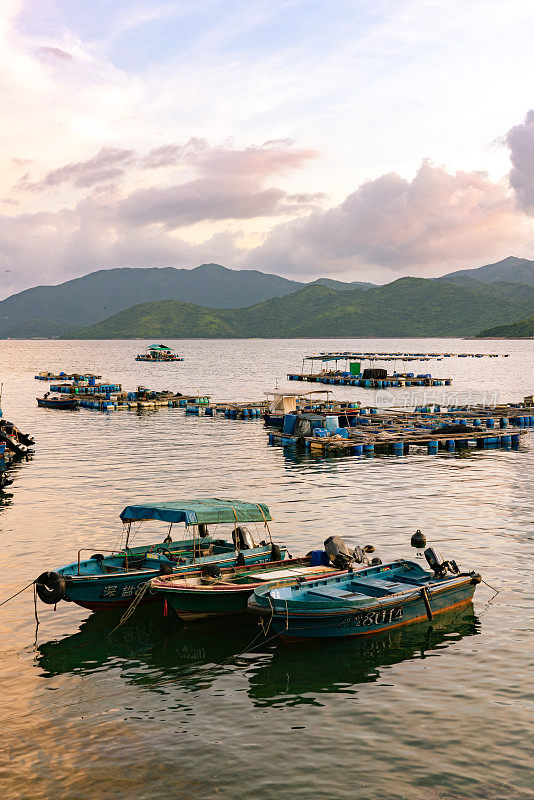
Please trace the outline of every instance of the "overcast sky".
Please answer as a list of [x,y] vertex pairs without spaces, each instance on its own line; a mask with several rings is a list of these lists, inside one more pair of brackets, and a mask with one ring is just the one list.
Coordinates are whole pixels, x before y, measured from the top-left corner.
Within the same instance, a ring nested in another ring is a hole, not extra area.
[[211,260],[233,268],[252,267],[302,279],[324,276],[385,282],[404,274],[431,276],[465,266],[478,266],[512,254],[534,258],[534,46],[534,2],[527,0],[184,0],[2,0],[0,14],[1,124],[0,297],[37,284],[57,283],[101,268],[123,266],[194,266]]

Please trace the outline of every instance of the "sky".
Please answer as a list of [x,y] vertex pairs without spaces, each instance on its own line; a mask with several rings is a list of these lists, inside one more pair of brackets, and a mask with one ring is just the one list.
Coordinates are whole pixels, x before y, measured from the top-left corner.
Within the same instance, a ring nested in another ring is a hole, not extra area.
[[534,259],[534,65],[533,0],[184,0],[3,0],[0,6],[0,81],[2,104],[0,135],[0,298],[35,285],[60,283],[102,268],[166,266],[189,267],[212,261],[235,269],[254,268],[301,280],[324,276],[384,283],[405,275],[431,276],[497,261],[511,254]]

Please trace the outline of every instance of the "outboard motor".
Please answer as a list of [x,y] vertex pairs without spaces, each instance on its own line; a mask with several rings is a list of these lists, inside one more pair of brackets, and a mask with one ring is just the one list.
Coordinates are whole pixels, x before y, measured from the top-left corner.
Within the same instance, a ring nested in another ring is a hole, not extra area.
[[[355,547],[353,551],[353,559],[356,564],[363,564],[369,566],[374,562],[370,558],[370,554],[375,553],[375,546],[368,544],[362,548],[359,546]],[[377,563],[381,563],[379,560]]]
[[346,569],[353,560],[353,554],[352,554],[340,536],[331,536],[324,541],[324,547],[332,564],[339,569]]
[[237,526],[234,533],[234,541],[236,546],[239,550],[250,549],[254,548],[254,543],[251,535],[249,530],[245,527]]
[[439,552],[434,547],[427,547],[424,552],[425,557],[431,569],[436,577],[442,577],[446,573],[447,569],[446,563]]
[[431,569],[433,570],[435,577],[443,577],[448,571],[454,574],[459,574],[460,571],[456,561],[452,560],[448,561],[444,560],[438,551],[434,547],[429,547],[424,552],[425,557]]

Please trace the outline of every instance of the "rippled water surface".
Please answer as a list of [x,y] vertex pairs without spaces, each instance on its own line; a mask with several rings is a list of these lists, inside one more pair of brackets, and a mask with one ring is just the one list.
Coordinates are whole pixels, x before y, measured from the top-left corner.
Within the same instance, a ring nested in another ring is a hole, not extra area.
[[[295,553],[308,551],[336,532],[352,545],[373,542],[383,557],[407,555],[410,534],[418,527],[448,556],[479,572],[499,593],[481,584],[471,608],[368,640],[290,645],[256,642],[256,623],[238,619],[182,627],[153,608],[141,609],[126,626],[109,635],[118,620],[114,615],[93,615],[73,605],[38,606],[40,624],[36,634],[31,590],[0,608],[0,782],[3,800],[146,798],[325,798],[406,798],[410,800],[457,798],[531,798],[532,792],[533,688],[533,433],[519,451],[479,451],[466,455],[320,459],[268,445],[263,422],[188,417],[178,408],[146,413],[38,410],[35,399],[48,386],[32,378],[38,370],[94,370],[130,389],[139,385],[211,394],[216,400],[254,400],[276,385],[299,388],[284,378],[308,352],[330,349],[509,352],[509,359],[450,359],[414,369],[454,379],[453,390],[497,393],[511,401],[534,391],[534,354],[531,342],[472,342],[459,340],[259,341],[171,341],[186,359],[182,364],[146,365],[132,360],[142,342],[0,342],[3,415],[36,437],[35,457],[15,468],[12,495],[0,503],[0,601],[45,570],[70,562],[85,543],[96,549],[112,546],[120,527],[118,514],[128,502],[199,496],[222,496],[266,501],[275,519],[274,535]],[[372,391],[335,386],[337,397],[377,402]]]

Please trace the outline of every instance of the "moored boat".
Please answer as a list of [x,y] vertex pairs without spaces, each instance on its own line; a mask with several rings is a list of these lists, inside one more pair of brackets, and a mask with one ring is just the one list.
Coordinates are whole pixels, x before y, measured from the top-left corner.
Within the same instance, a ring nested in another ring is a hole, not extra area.
[[481,578],[476,572],[461,572],[454,561],[444,561],[434,548],[426,548],[425,553],[431,572],[425,570],[415,561],[400,559],[383,564],[370,566],[356,572],[350,570],[342,574],[308,582],[303,586],[262,587],[256,589],[248,601],[248,611],[269,620],[271,629],[283,639],[292,640],[321,637],[363,636],[382,632],[433,617],[441,613],[467,605],[472,599],[475,589]]
[[247,610],[247,602],[254,589],[261,586],[283,585],[289,582],[297,585],[327,575],[340,573],[333,565],[324,563],[310,555],[304,557],[246,567],[234,567],[215,570],[210,566],[185,576],[175,575],[158,577],[151,581],[150,591],[159,594],[181,620],[194,620],[233,614],[245,614]]
[[[102,610],[128,606],[149,580],[159,574],[185,574],[196,571],[203,565],[232,566],[283,560],[288,551],[285,547],[273,544],[268,523],[272,519],[266,504],[210,498],[156,502],[128,506],[119,514],[124,526],[121,538],[125,546],[108,550],[86,547],[80,549],[75,562],[51,571],[43,572],[36,580],[36,592],[45,604],[55,604],[61,600],[71,601],[91,610]],[[131,529],[134,522],[159,521],[167,524],[168,529],[164,540],[136,547],[130,546],[136,532]],[[230,525],[231,533],[229,540],[210,536],[209,525],[218,531],[218,525]],[[184,523],[184,538],[173,541],[171,534],[174,525]],[[243,525],[248,523],[261,524],[262,530],[254,535]],[[80,555],[85,551],[93,552],[89,558],[82,560]],[[158,599],[147,593],[144,599]]]
[[57,396],[59,397],[49,397],[47,392],[42,398],[36,398],[39,407],[54,409],[74,410],[78,408],[78,400],[75,398]]

